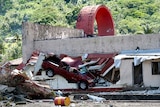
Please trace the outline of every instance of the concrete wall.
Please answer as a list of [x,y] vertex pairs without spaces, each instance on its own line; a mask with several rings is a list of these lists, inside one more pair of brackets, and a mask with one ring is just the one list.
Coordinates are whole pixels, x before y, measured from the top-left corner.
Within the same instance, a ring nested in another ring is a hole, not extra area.
[[[46,25],[42,25],[26,22],[28,23],[23,23],[22,26],[23,31],[22,34],[22,44],[23,42],[22,49],[23,59],[24,63],[26,62],[31,55],[34,50],[49,50],[50,52],[54,52],[54,51],[58,45],[59,44],[55,44],[58,39],[73,38],[81,38],[85,35],[84,34],[83,30],[73,29],[62,27],[58,27]],[[36,47],[42,45],[38,43],[41,41],[43,45],[43,42],[45,42],[45,46],[38,48]]]
[[134,81],[133,83],[134,80],[132,67],[133,59],[125,59],[121,61],[120,72],[120,82],[117,83],[120,84],[124,84],[128,86],[133,86]]
[[150,87],[160,87],[160,75],[152,75],[152,70],[151,61],[147,61],[143,62],[143,78],[144,86],[148,87],[152,86]]
[[[121,60],[120,73],[120,82],[119,80],[118,84],[124,84],[128,86],[133,86],[134,84],[134,78],[132,66],[133,62],[133,59],[123,59]],[[160,75],[152,75],[152,71],[151,60],[147,61],[144,61],[142,64],[142,68],[143,82],[145,87],[160,87]],[[160,61],[160,60],[156,60],[156,61]]]
[[[136,49],[137,45],[141,49],[158,49],[160,46],[160,34],[144,35],[123,36],[111,36],[99,37],[85,38],[81,38],[84,36],[82,30],[63,28],[48,26],[41,25],[30,23],[23,23],[23,61],[26,62],[26,61],[30,56],[33,51],[34,50],[38,50],[48,52],[53,52],[57,54],[65,53],[66,54],[74,56],[81,55],[85,53],[108,53],[119,52],[123,50],[131,50]],[[61,38],[61,37],[65,39],[58,39],[56,38]],[[72,37],[76,37],[77,38],[72,38]]]
[[[50,88],[52,89],[78,89],[78,87],[77,83],[68,83],[68,81],[63,77],[59,75],[55,75],[54,77],[55,78],[51,80],[50,78],[50,80],[46,80],[46,83],[49,84]],[[66,88],[66,87],[67,87],[68,88]]]

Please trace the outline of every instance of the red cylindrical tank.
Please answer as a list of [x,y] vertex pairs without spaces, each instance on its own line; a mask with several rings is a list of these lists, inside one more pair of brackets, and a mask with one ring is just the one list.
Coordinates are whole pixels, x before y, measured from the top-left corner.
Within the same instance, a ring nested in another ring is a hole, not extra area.
[[98,5],[96,6],[86,6],[82,8],[78,16],[77,22],[76,24],[76,28],[79,29],[83,29],[86,35],[93,35],[94,33],[94,24],[95,20],[97,22],[98,32],[98,36],[107,36],[112,35],[113,37],[114,33],[114,25],[113,21],[112,16],[109,10],[106,6],[102,5]]

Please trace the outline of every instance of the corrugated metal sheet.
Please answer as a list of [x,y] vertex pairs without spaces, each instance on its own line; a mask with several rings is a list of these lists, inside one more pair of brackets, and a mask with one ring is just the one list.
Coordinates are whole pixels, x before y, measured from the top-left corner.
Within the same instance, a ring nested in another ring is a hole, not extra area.
[[128,59],[126,58],[133,59],[134,60],[134,64],[135,66],[140,64],[140,63],[145,61],[148,60],[156,59],[160,59],[160,49],[148,50],[141,50],[137,49],[139,50],[132,50],[122,51],[121,54],[120,54],[116,56],[115,55],[114,61],[115,67],[118,68],[120,67],[121,61],[123,59]]

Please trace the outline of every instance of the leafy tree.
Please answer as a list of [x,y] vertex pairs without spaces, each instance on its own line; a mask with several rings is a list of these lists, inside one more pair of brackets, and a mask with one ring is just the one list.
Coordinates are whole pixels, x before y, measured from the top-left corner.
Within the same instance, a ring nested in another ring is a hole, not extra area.
[[1,37],[0,39],[0,54],[3,54],[4,50],[3,41]]
[[[73,28],[75,27],[78,14],[82,7],[92,5],[96,5],[101,4],[106,5],[109,9],[113,17],[116,31],[116,34],[124,35],[137,34],[160,33],[160,11],[159,13],[160,5],[160,1],[158,0],[1,0],[0,3],[0,18],[1,22],[0,27],[0,39],[1,37],[0,44],[0,62],[3,60],[7,60],[16,58],[22,56],[21,43],[21,39],[18,39],[22,36],[21,32],[22,28],[22,22],[27,21],[37,23],[50,25],[57,26],[63,26]],[[7,43],[4,41],[5,37],[13,37],[17,38],[17,40],[20,40],[13,43]]]
[[145,34],[149,34],[153,33],[153,29],[151,28],[147,25],[146,24],[143,28]]
[[10,0],[1,0],[0,3],[0,15],[4,15],[7,11],[8,10],[12,9],[13,8],[12,3],[12,1]]
[[68,12],[66,16],[67,22],[68,24],[74,27],[75,27],[76,23],[77,17],[81,8],[82,7],[78,7],[74,8],[71,12]]
[[[57,26],[63,26],[67,25],[66,20],[63,13],[61,13],[65,10],[63,6],[61,4],[63,3],[57,2],[57,1],[53,3],[52,1],[53,0],[50,0],[50,1],[43,4],[39,4],[40,6],[34,11],[32,17],[31,15],[30,21],[33,22],[41,24],[45,24]],[[58,8],[56,8],[52,5],[56,5],[54,3],[56,3]]]

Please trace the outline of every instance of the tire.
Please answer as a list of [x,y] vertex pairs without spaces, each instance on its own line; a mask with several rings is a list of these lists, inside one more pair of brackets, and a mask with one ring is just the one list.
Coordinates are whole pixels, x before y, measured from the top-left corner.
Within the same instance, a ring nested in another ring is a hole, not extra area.
[[53,77],[54,75],[54,71],[52,69],[48,69],[46,72],[46,75],[49,77]]
[[88,83],[84,81],[80,81],[78,84],[78,88],[84,90],[88,89]]

